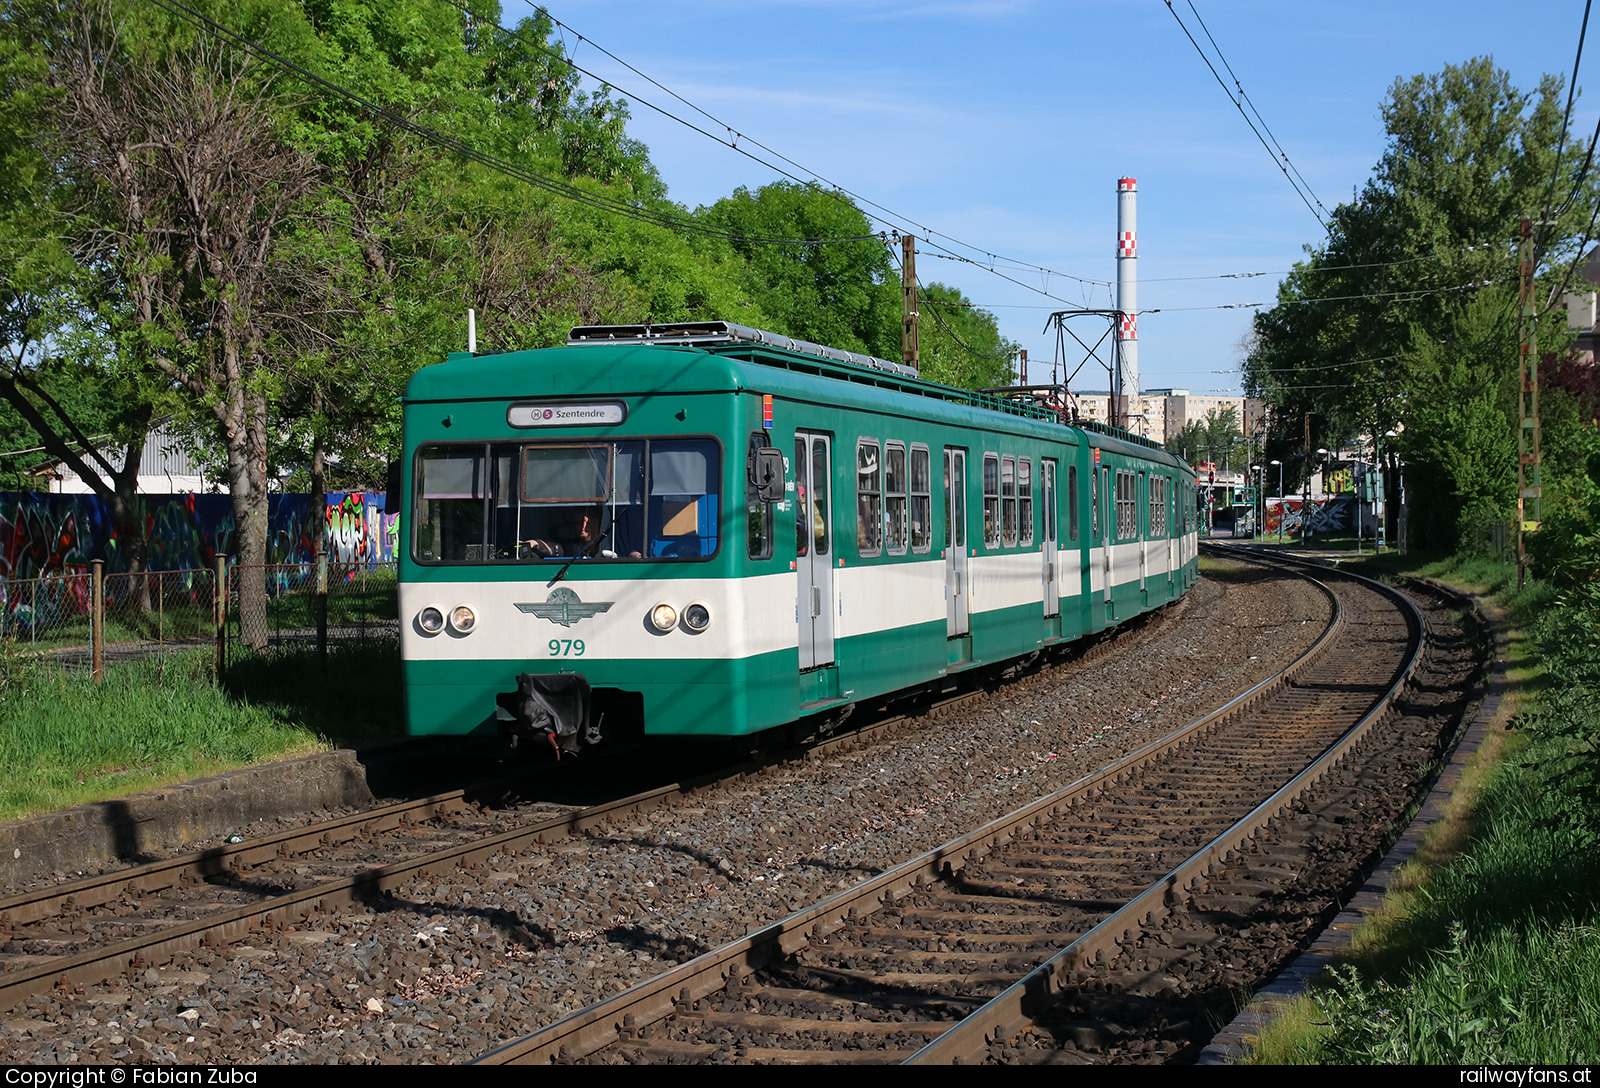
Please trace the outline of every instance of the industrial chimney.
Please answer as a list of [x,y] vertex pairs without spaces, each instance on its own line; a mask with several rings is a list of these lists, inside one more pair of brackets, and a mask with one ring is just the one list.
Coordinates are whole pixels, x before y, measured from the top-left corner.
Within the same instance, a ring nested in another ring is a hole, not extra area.
[[1116,398],[1114,410],[1114,424],[1134,431],[1139,401],[1139,383],[1137,329],[1137,275],[1136,178],[1124,177],[1117,182],[1118,200],[1117,282],[1118,292],[1116,307],[1121,314],[1117,337],[1117,387],[1112,392]]

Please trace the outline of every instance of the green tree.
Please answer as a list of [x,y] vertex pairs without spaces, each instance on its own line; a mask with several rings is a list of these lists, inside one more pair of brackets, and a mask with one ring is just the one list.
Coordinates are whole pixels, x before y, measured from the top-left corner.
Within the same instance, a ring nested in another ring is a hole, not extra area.
[[[1013,361],[1018,357],[1019,345],[1000,334],[995,316],[988,311],[975,307],[958,289],[937,283],[929,283],[919,288],[919,346],[922,378],[968,389],[1004,386],[1015,382],[1017,374]],[[898,351],[887,358],[899,359]]]
[[[871,223],[848,199],[817,186],[778,181],[752,193],[743,187],[697,214],[708,223],[736,234],[730,242],[705,243],[700,252],[712,254],[725,245],[747,262],[746,287],[753,302],[772,324],[772,331],[821,344],[893,360],[900,357],[901,293],[883,240],[871,237]],[[760,236],[799,237],[815,241],[777,246],[758,240]],[[842,238],[864,238],[857,241],[827,241]]]
[[[1507,389],[1515,380],[1515,353],[1453,360],[1454,345],[1473,344],[1475,352],[1503,349],[1514,340],[1514,241],[1521,217],[1553,220],[1539,236],[1547,269],[1571,258],[1600,191],[1593,173],[1579,182],[1580,155],[1567,155],[1556,169],[1563,105],[1562,80],[1547,75],[1533,94],[1521,90],[1486,57],[1430,75],[1395,81],[1381,110],[1390,142],[1372,177],[1355,199],[1334,209],[1327,238],[1282,283],[1277,306],[1258,315],[1245,371],[1246,390],[1270,400],[1272,426],[1266,453],[1295,468],[1304,452],[1302,418],[1312,415],[1312,445],[1337,446],[1358,435],[1398,430],[1407,437],[1390,451],[1405,456],[1412,477],[1454,482],[1453,470],[1435,459],[1473,450],[1472,463],[1490,455],[1483,411],[1508,409]],[[1445,487],[1411,490],[1417,543],[1452,546],[1465,500],[1452,482]],[[1441,412],[1422,397],[1454,389],[1468,371],[1494,387],[1469,410]],[[1489,473],[1461,486],[1488,489],[1470,503],[1478,518],[1506,509],[1511,500],[1504,473]],[[1543,345],[1560,344],[1553,326],[1540,334]],[[1439,434],[1463,427],[1476,428],[1477,434]]]

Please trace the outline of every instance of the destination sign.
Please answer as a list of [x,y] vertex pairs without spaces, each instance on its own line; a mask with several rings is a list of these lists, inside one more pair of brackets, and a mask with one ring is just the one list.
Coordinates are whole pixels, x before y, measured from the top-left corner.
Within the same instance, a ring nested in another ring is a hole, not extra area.
[[519,404],[511,406],[508,411],[508,423],[514,427],[524,428],[619,424],[626,418],[626,406],[621,402],[599,402],[601,403]]

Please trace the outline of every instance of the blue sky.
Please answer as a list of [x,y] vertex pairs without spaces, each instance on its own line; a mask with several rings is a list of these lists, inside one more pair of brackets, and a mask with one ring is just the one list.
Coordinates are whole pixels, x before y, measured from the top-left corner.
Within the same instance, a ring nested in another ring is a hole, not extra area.
[[[1089,280],[1115,280],[1116,178],[1139,180],[1140,308],[1163,310],[1140,318],[1141,385],[1231,391],[1252,310],[1213,307],[1271,300],[1279,277],[1323,231],[1218,85],[1162,0],[1099,0],[1089,3],[1030,0],[558,0],[549,7],[555,17],[731,126],[847,189],[893,210],[892,222],[921,225],[993,253]],[[1355,0],[1193,0],[1234,73],[1314,194],[1330,209],[1364,183],[1385,148],[1379,106],[1392,82],[1488,53],[1527,90],[1546,72],[1570,75],[1584,7],[1578,0],[1529,5]],[[673,198],[693,206],[777,179],[775,172],[635,103],[630,131],[648,145]],[[1041,332],[1048,312],[1065,305],[971,265],[935,258],[922,249],[918,278],[953,284],[998,315],[1003,332],[1029,350],[1032,380],[1047,380],[1055,340]],[[629,99],[647,98],[685,117],[691,112],[569,34],[575,62],[608,78]],[[1075,305],[1110,306],[1110,289],[1008,268],[1005,274]],[[1599,99],[1576,107],[1573,140],[1584,141],[1595,127]],[[1600,41],[1591,41],[1579,88],[1600,64]],[[1073,388],[1104,388],[1090,363]],[[532,9],[518,0],[503,0],[508,23]],[[1175,0],[1186,25],[1205,42],[1186,0]]]

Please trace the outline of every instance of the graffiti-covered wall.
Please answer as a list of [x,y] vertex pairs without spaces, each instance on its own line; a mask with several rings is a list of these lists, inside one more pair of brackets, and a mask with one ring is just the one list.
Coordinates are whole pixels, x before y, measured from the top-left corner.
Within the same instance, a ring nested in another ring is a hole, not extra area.
[[[1359,518],[1361,534],[1375,533],[1376,518],[1369,508],[1350,495],[1335,495],[1311,502],[1310,529],[1313,535],[1354,534]],[[1299,537],[1305,520],[1301,500],[1268,498],[1265,519],[1265,533],[1276,534],[1281,530],[1284,536]]]
[[[28,493],[0,493],[0,578],[30,578],[45,573],[83,572],[94,559],[105,559],[111,572],[127,569],[127,545],[116,533],[108,503],[93,495]],[[341,563],[386,562],[394,560],[399,517],[384,513],[382,494],[329,493],[321,519],[307,517],[309,495],[272,495],[269,500],[268,563],[308,562],[312,555],[312,531],[323,532],[330,560]],[[211,566],[217,555],[234,555],[235,519],[228,495],[146,495],[139,498],[151,570],[178,570]]]

